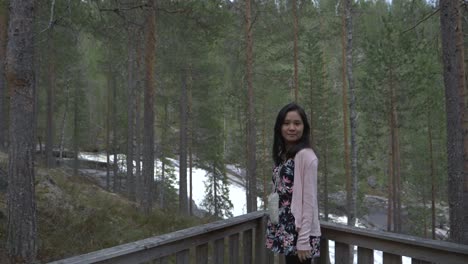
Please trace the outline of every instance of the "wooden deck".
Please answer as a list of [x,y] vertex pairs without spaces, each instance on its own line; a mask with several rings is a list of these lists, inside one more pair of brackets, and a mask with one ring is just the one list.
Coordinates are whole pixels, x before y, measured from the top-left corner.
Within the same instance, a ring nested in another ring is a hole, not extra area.
[[[264,247],[264,236],[267,217],[263,211],[259,211],[228,219],[215,222],[133,242],[53,262],[49,264],[77,264],[100,263],[126,264],[143,263],[169,263],[186,264],[190,263],[203,264],[211,263],[248,264],[261,264],[281,262]],[[358,264],[374,263],[374,250],[383,251],[383,264],[402,263],[402,256],[412,257],[412,263],[468,264],[468,246],[441,241],[430,240],[417,237],[350,227],[326,222],[321,222],[322,234],[327,240],[323,240],[320,263],[327,264],[328,240],[335,241],[335,255],[334,263],[339,264],[349,264],[351,258],[350,251],[357,245]]]

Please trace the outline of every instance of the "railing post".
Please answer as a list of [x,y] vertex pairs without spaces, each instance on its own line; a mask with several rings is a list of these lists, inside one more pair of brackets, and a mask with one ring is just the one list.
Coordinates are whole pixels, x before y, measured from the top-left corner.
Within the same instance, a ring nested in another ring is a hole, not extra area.
[[255,237],[255,263],[262,264],[267,264],[267,256],[268,252],[266,247],[265,244],[266,228],[267,222],[267,216],[265,215],[260,219],[258,219],[258,224],[255,230],[256,230]]
[[237,233],[232,235],[229,238],[229,258],[230,264],[238,264],[239,262],[239,234]]
[[252,258],[252,252],[253,254],[252,247],[252,233],[253,235],[252,229],[250,229],[243,232],[243,250],[244,260],[244,264],[251,264],[253,263]]
[[176,254],[176,264],[189,264],[189,249],[185,249],[187,250],[183,250],[177,253]]
[[224,263],[224,238],[222,238],[214,241],[214,263]]
[[207,244],[203,244],[196,247],[196,264],[207,264],[208,262],[208,248]]
[[398,255],[392,254],[387,252],[383,252],[383,264],[401,264],[402,262],[402,257]]
[[412,258],[412,262],[410,263],[415,264],[431,264],[431,262],[420,260]]
[[338,264],[350,264],[351,258],[350,259],[351,253],[350,248],[351,250],[351,248],[349,244],[347,244],[335,241],[335,263]]
[[327,239],[322,238],[320,244],[320,253],[319,264],[328,264],[330,263],[329,256],[329,240]]
[[370,249],[362,247],[358,247],[358,263],[361,264],[373,264],[374,262],[374,253],[372,249]]

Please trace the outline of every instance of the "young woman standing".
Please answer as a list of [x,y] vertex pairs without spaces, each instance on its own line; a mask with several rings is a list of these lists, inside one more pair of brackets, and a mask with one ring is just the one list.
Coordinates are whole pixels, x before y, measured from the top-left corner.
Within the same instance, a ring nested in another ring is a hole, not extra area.
[[290,103],[282,108],[278,114],[274,129],[274,140],[272,152],[274,162],[273,177],[274,190],[279,196],[279,214],[278,223],[268,222],[266,241],[266,246],[274,252],[284,254],[287,264],[298,263],[312,263],[312,258],[320,256],[320,235],[321,237],[317,193],[317,177],[318,159],[310,145],[309,139],[310,127],[304,109],[294,103]]

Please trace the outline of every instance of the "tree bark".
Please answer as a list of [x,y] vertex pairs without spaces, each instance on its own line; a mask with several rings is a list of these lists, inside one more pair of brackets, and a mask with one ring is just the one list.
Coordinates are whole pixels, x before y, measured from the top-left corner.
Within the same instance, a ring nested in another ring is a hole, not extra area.
[[76,85],[75,89],[74,100],[74,116],[73,137],[73,144],[74,156],[73,171],[73,175],[78,176],[79,162],[79,140],[80,136],[79,121],[79,105],[80,87]]
[[351,211],[348,220],[348,224],[355,226],[357,214],[357,201],[358,181],[357,162],[358,158],[357,133],[357,118],[356,105],[355,90],[353,70],[353,41],[352,43],[353,35],[352,10],[352,0],[346,0],[345,11],[345,23],[347,36],[346,53],[346,67],[350,101],[349,102],[350,115],[351,149],[351,184],[350,188],[351,190],[350,199],[351,197],[350,206]]
[[[142,188],[142,166],[141,162],[142,152],[141,145],[142,147],[141,136],[141,101],[143,82],[142,74],[143,64],[143,48],[139,46],[143,44],[138,44],[137,50],[136,71],[136,87],[135,110],[135,143],[134,141],[135,149],[135,156],[136,168],[135,172],[136,190],[136,199],[139,204],[141,204],[143,191]],[[137,36],[138,43],[142,43],[142,35],[139,31]]]
[[[322,48],[322,54],[321,58],[322,62],[322,82],[324,94],[323,96],[324,104],[324,134],[323,139],[324,143],[323,164],[323,182],[324,190],[323,194],[324,198],[323,201],[324,205],[324,209],[325,221],[328,221],[329,208],[328,207],[328,176],[329,168],[328,170],[329,148],[329,138],[330,126],[328,97],[327,80],[327,75],[326,52],[325,48]],[[320,32],[323,33],[323,20],[321,14],[320,19]]]
[[390,82],[389,86],[390,92],[390,119],[391,141],[391,145],[392,161],[391,165],[392,169],[392,194],[393,202],[392,200],[393,231],[396,232],[401,232],[401,197],[400,164],[399,129],[397,103],[397,97],[394,85],[393,66],[392,64],[389,71],[390,77]]
[[[167,183],[166,176],[166,162],[164,158],[162,158],[161,163],[162,163],[161,168],[162,168],[161,179],[161,188],[159,189],[160,207],[162,208],[166,208],[166,181]],[[163,110],[164,108],[163,117],[163,123],[166,124],[170,122],[169,120],[168,101],[164,99],[164,105]],[[167,130],[163,129],[161,133],[161,142],[167,142]],[[163,143],[162,148],[163,157],[166,156],[167,150],[167,145]]]
[[347,200],[347,214],[348,218],[347,225],[355,225],[352,221],[354,214],[352,206],[351,185],[350,160],[349,132],[348,127],[348,121],[349,117],[348,110],[348,95],[347,80],[346,76],[347,70],[346,45],[347,47],[346,36],[347,29],[346,22],[346,0],[342,0],[343,11],[342,18],[342,92],[343,122],[344,150],[344,161],[346,182]]
[[248,111],[247,134],[247,173],[246,177],[248,178],[249,196],[250,200],[247,200],[247,212],[252,212],[257,210],[256,178],[256,128],[254,100],[253,77],[253,36],[252,31],[251,8],[251,0],[246,0],[245,13],[246,23],[245,27],[246,41],[246,73],[248,96]]
[[[458,88],[461,100],[462,118],[463,140],[464,173],[463,174],[463,186],[462,203],[463,205],[460,218],[462,218],[463,224],[461,232],[462,240],[461,238],[461,243],[468,244],[468,224],[466,224],[468,220],[468,105],[467,101],[468,97],[466,82],[465,69],[464,38],[462,27],[462,16],[460,8],[463,6],[459,4],[459,9],[457,19],[456,44],[458,52],[457,51],[458,59],[458,76],[459,80]],[[466,11],[466,1],[464,6]]]
[[193,180],[192,176],[193,172],[193,155],[192,151],[193,145],[193,126],[192,103],[192,66],[190,62],[189,66],[188,77],[188,140],[189,140],[188,144],[189,166],[189,215],[193,215],[192,201],[193,199]]
[[8,91],[5,78],[5,68],[6,46],[7,42],[8,20],[8,7],[6,1],[2,1],[0,5],[0,121],[0,151],[7,152],[8,146],[8,107],[9,102],[8,95]]
[[[394,208],[393,204],[394,204],[393,186],[394,182],[393,177],[394,179],[393,154],[392,148],[393,144],[393,137],[391,134],[389,137],[388,165],[388,189],[387,210],[387,231],[389,232],[393,230],[393,214]],[[389,122],[389,126],[391,129],[392,125],[391,118],[391,114],[388,115],[390,115]],[[392,131],[390,128],[390,132]]]
[[183,215],[188,215],[187,190],[187,128],[188,118],[187,114],[188,112],[187,107],[188,103],[187,88],[187,70],[185,64],[183,69],[181,71],[182,83],[181,87],[180,102],[180,143],[179,147],[180,147],[179,153],[180,157],[179,162],[179,212]]
[[214,214],[215,216],[219,216],[220,215],[219,212],[217,187],[218,187],[218,182],[215,163],[214,160],[212,166],[213,172],[212,170],[213,176],[213,192]]
[[112,112],[111,116],[112,120],[112,142],[113,162],[112,166],[113,170],[113,188],[114,192],[119,192],[120,190],[120,184],[119,179],[120,179],[118,171],[118,151],[117,128],[117,106],[116,108],[117,102],[117,87],[116,76],[112,73],[111,81],[112,79]]
[[450,216],[450,231],[449,236],[452,241],[464,244],[468,244],[468,226],[466,223],[468,220],[468,160],[468,120],[466,120],[467,111],[465,102],[466,91],[464,71],[464,60],[463,35],[461,21],[461,7],[457,1],[449,0],[440,0],[440,14],[442,49],[442,54],[444,70],[444,77],[447,121],[448,192]]
[[70,95],[69,90],[69,82],[68,80],[65,86],[66,92],[66,94],[65,103],[62,120],[60,136],[59,153],[59,159],[61,160],[63,159],[63,155],[65,140],[65,130],[67,115],[68,114],[69,100]]
[[48,56],[47,79],[48,80],[47,87],[46,110],[47,114],[46,137],[46,144],[45,148],[46,154],[46,164],[48,169],[54,167],[54,158],[53,154],[54,138],[54,120],[53,115],[54,103],[55,77],[55,52],[53,36],[53,28],[50,28],[48,32],[47,46],[48,48],[47,52]]
[[428,108],[428,134],[429,156],[430,169],[431,189],[431,229],[432,239],[435,239],[436,211],[435,205],[436,189],[435,168],[435,164],[433,156],[433,144],[431,122],[431,117],[430,108]]
[[37,249],[37,219],[36,214],[34,157],[35,149],[34,145],[35,139],[35,92],[34,59],[34,0],[25,0],[23,1],[10,1],[10,17],[8,31],[8,40],[6,58],[6,76],[7,84],[11,93],[10,104],[10,134],[7,203],[8,210],[7,239],[7,248],[10,259],[14,263],[31,263],[36,261]]
[[135,105],[136,89],[135,74],[136,70],[135,65],[136,50],[137,48],[135,45],[135,30],[132,26],[128,26],[127,30],[128,40],[128,44],[127,49],[128,55],[127,68],[128,66],[127,95],[128,95],[127,100],[127,148],[126,163],[127,169],[126,173],[127,183],[127,194],[130,200],[135,201],[135,179],[133,172],[134,168],[133,164],[134,158],[134,142],[135,120]]
[[110,77],[111,68],[112,67],[108,66],[108,72],[106,77],[107,85],[107,109],[106,117],[107,115],[106,122],[106,190],[110,192],[110,165],[111,167],[110,159],[111,145],[110,147],[111,135],[111,117],[110,119],[111,113],[111,75]]
[[145,50],[145,81],[144,104],[144,112],[143,153],[143,187],[143,196],[141,208],[145,214],[149,214],[151,212],[152,202],[152,195],[154,180],[154,116],[154,97],[155,93],[154,74],[156,42],[156,0],[149,0],[148,3],[149,7],[146,25],[146,37],[145,41],[146,45]]
[[298,50],[298,23],[297,6],[297,2],[296,0],[292,0],[292,5],[293,17],[294,23],[293,21],[294,27],[293,25],[294,31],[294,41],[293,46],[294,46],[293,50],[294,54],[294,102],[298,102]]

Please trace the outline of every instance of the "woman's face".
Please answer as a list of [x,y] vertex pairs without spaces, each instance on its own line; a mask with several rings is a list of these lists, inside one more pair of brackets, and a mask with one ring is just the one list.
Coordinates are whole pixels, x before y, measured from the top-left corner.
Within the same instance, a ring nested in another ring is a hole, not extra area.
[[287,113],[282,125],[281,132],[281,134],[284,140],[286,145],[293,145],[302,137],[304,128],[304,124],[302,119],[298,112],[296,111],[291,111]]

